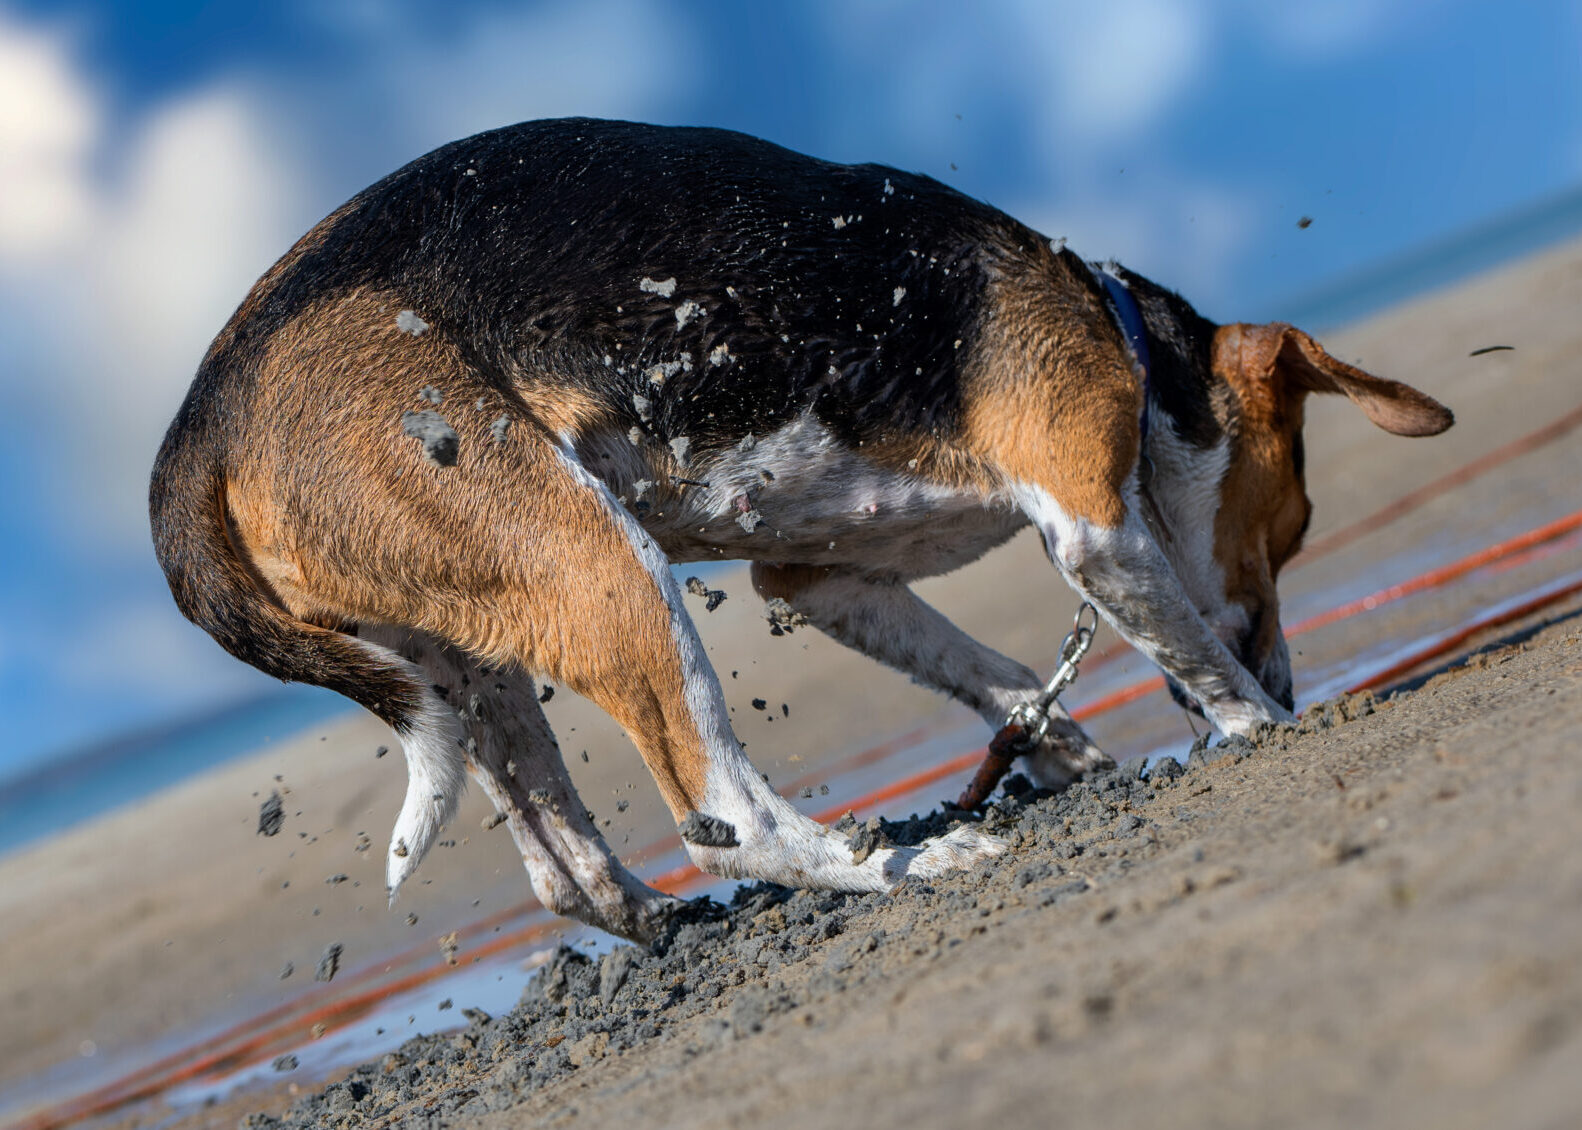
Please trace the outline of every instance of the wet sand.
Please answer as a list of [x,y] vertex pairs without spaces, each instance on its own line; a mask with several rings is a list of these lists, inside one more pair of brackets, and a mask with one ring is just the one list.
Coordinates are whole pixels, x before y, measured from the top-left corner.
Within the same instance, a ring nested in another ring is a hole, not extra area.
[[[181,1045],[229,1020],[290,1000],[311,986],[313,967],[327,943],[343,944],[345,968],[363,967],[416,941],[437,946],[441,936],[488,911],[518,904],[530,895],[504,829],[483,830],[488,810],[473,789],[454,830],[455,847],[436,849],[394,912],[384,908],[380,875],[384,841],[404,786],[404,768],[397,753],[376,759],[375,748],[394,744],[375,722],[355,718],[288,742],[149,799],[137,806],[0,860],[0,1010],[10,1022],[0,1027],[0,1092],[7,1095],[6,1109],[85,1057],[104,1072],[135,1063],[164,1038]],[[1582,335],[1571,316],[1582,302],[1582,244],[1573,244],[1383,316],[1345,333],[1324,335],[1329,348],[1382,374],[1408,380],[1453,406],[1459,423],[1442,441],[1404,441],[1379,434],[1348,404],[1316,399],[1311,402],[1308,436],[1310,491],[1317,507],[1312,540],[1576,407],[1582,400]],[[814,1099],[834,1101],[844,1086],[876,1104],[868,1120],[886,1124],[924,1116],[908,1105],[924,1101],[914,1076],[929,1064],[953,1062],[935,1046],[948,1035],[951,1044],[990,1041],[982,1055],[999,1063],[995,1018],[967,1007],[931,1027],[904,1006],[908,992],[937,1002],[979,977],[1003,996],[1017,997],[1016,978],[1000,979],[1002,956],[988,933],[964,937],[951,960],[969,961],[950,977],[936,978],[927,964],[908,965],[906,976],[847,1008],[818,1007],[826,1016],[787,1044],[747,1041],[708,1046],[707,1066],[665,1062],[687,1044],[668,1039],[620,1057],[637,1075],[608,1064],[553,1085],[549,1094],[580,1088],[635,1086],[639,1097],[665,1089],[645,1072],[668,1072],[680,1095],[716,1070],[719,1056],[770,1079],[771,1093],[756,1092],[751,1120],[771,1121],[776,1111],[808,1111]],[[777,782],[796,778],[851,751],[932,718],[963,721],[966,713],[809,631],[772,639],[742,572],[710,579],[731,596],[715,613],[705,613],[699,599],[688,598],[719,670],[749,752]],[[1581,467],[1574,438],[1548,447],[1467,488],[1436,499],[1383,531],[1294,574],[1282,587],[1288,609],[1346,590],[1404,551],[1419,552],[1430,565],[1458,545],[1480,544],[1534,524],[1533,517],[1574,508]],[[1374,912],[1346,902],[1351,893],[1328,894],[1289,868],[1270,876],[1269,915],[1289,914],[1302,928],[1258,943],[1274,952],[1295,946],[1307,959],[1281,967],[1250,942],[1226,933],[1227,952],[1260,955],[1258,992],[1275,1000],[1306,1000],[1314,994],[1310,966],[1327,952],[1312,933],[1322,921],[1352,961],[1335,966],[1334,975],[1362,987],[1352,1003],[1391,992],[1392,1007],[1427,1024],[1439,1015],[1425,986],[1498,967],[1498,962],[1467,967],[1425,958],[1425,984],[1371,969],[1363,958],[1377,942],[1363,929]],[[1025,536],[963,572],[919,586],[926,597],[980,638],[1045,670],[1052,659],[1074,603],[1047,565],[1035,538]],[[1176,953],[1184,938],[1171,933],[1191,924],[1151,910],[1157,924],[1137,928],[1136,960],[1149,965],[1166,952],[1183,996],[1174,1002],[1164,986],[1156,986],[1154,1002],[1168,1022],[1199,1033],[1196,1039],[1152,1046],[1145,1037],[1153,1014],[1115,1009],[1116,993],[1100,1028],[1109,1035],[1101,1042],[1135,1069],[1140,1048],[1150,1071],[1162,1071],[1182,1055],[1193,1054],[1200,1068],[1210,1061],[1234,1065],[1245,1050],[1236,1041],[1278,1041],[1279,1031],[1260,1028],[1278,1017],[1243,1015],[1237,1000],[1190,996],[1196,974]],[[1267,842],[1303,836],[1327,810],[1318,786],[1277,799],[1286,777],[1323,784],[1327,756],[1352,757],[1323,743],[1255,757],[1256,786],[1237,787],[1243,807],[1229,807],[1211,821],[1224,841],[1198,839],[1209,830],[1190,821],[1164,835],[1173,810],[1148,817],[1161,828],[1160,849],[1213,843],[1227,865],[1249,875]],[[1506,730],[1520,722],[1533,740],[1472,757],[1483,784],[1476,816],[1460,829],[1519,827],[1537,816],[1519,803],[1582,797],[1562,774],[1552,796],[1541,797],[1543,773],[1564,768],[1578,713],[1567,689],[1567,644],[1561,639],[1545,642],[1556,692],[1529,714],[1507,719]],[[670,831],[669,821],[635,753],[609,722],[565,692],[547,706],[589,807],[612,822],[609,833],[617,849],[650,843]],[[1099,925],[1080,917],[1042,923],[1015,944],[1027,952],[1022,984],[1034,969],[1072,961],[1090,972],[1105,958],[1107,939],[1086,936]],[[1068,1075],[1090,1080],[1100,1074],[1083,1038],[1030,1044],[1044,1057],[1063,1047],[1077,1057],[1056,1072],[1033,1071],[1032,1090],[1006,1089],[1001,1118],[1049,1109],[1061,1091],[1043,1092]],[[1415,779],[1417,765],[1449,738],[1424,736],[1459,724],[1464,705],[1452,696],[1427,712],[1393,748],[1400,765],[1368,763],[1367,772],[1387,774],[1382,780]],[[1276,1054],[1293,1057],[1263,1082],[1265,1072],[1248,1071],[1235,1085],[1248,1094],[1246,1110],[1272,1117],[1279,1094],[1303,1092],[1281,1072],[1293,1071],[1299,1047],[1309,1047],[1324,1071],[1341,1070],[1335,1046],[1309,1035]],[[1510,893],[1522,906],[1502,906],[1499,913],[1522,924],[1518,940],[1527,945],[1529,930],[1576,937],[1575,894],[1539,905],[1542,884],[1536,871],[1528,884]],[[1424,930],[1444,940],[1480,936],[1485,926],[1473,895],[1495,897],[1486,875],[1471,887],[1464,922],[1450,905]],[[1369,641],[1369,624],[1361,622],[1332,633],[1297,662],[1299,679],[1305,662],[1337,661]],[[891,1076],[879,1068],[866,1084],[841,1074],[842,1061],[873,1054],[916,1064]],[[1092,729],[1117,755],[1137,751],[1141,723],[1119,721]],[[276,788],[282,792],[286,823],[275,838],[256,834],[258,804]],[[1337,997],[1336,1010],[1313,1021],[1326,1031],[1382,1030],[1368,1012],[1346,1013]],[[1457,856],[1448,827],[1434,826],[1408,851]],[[1193,1122],[1240,1122],[1204,1101],[1182,1108]],[[1501,692],[1544,690],[1538,671],[1511,683],[1519,667],[1505,672]],[[1179,1013],[1193,1001],[1223,1011],[1223,1024],[1204,1011],[1195,1030]],[[528,1095],[533,1118],[591,1101],[579,1093],[553,1108]],[[1497,786],[1502,774],[1524,775],[1533,784],[1521,796]],[[1546,854],[1559,845],[1535,838],[1530,865],[1553,870]],[[1191,737],[1177,713],[1172,723],[1156,712],[1154,726],[1174,725],[1183,751]],[[1213,921],[1188,930],[1204,944],[1217,944]],[[955,909],[934,918],[936,930],[977,912]],[[1354,918],[1327,919],[1329,899],[1352,907]],[[1468,358],[1472,350],[1492,344],[1513,344],[1517,350]],[[1403,1103],[1413,1098],[1407,1074],[1391,1077]],[[819,1063],[844,1081],[827,1086],[816,1082]],[[1125,1101],[1122,1095],[1106,1098],[1095,1086],[1083,1092],[1093,1103]],[[1571,1013],[1560,1008],[1560,1045],[1569,1039]],[[1460,680],[1473,687],[1498,674],[1482,670]],[[1002,867],[984,881],[1001,885],[1015,881]],[[752,1056],[793,1056],[796,1067],[763,1058],[753,1067]],[[973,1099],[956,1113],[982,1113],[986,1100]],[[728,1017],[736,997],[725,993],[716,1009]],[[1344,1068],[1365,1081],[1368,1066],[1360,1061]],[[1478,844],[1499,846],[1498,836],[1478,830]],[[748,705],[754,697],[767,699],[771,709],[757,713]],[[675,1104],[667,1118],[685,1123],[685,1106]],[[817,1015],[808,999],[787,1012]],[[780,1076],[804,1081],[775,1092]],[[1559,1000],[1576,985],[1560,977]],[[1283,859],[1295,862],[1301,850],[1289,845]],[[723,1096],[708,1109],[735,1109]],[[1410,1031],[1388,1028],[1409,1046]],[[1049,861],[1027,855],[1013,866]],[[278,976],[288,961],[295,970],[285,981]],[[1128,869],[1110,879],[1133,881]],[[1226,892],[1250,888],[1231,881]],[[1471,997],[1455,1006],[1475,1010]],[[617,1105],[598,1108],[616,1118]],[[794,1018],[775,1021],[775,1025],[804,1023]],[[606,1122],[589,1114],[589,1126]],[[1365,718],[1358,727],[1382,725]]]

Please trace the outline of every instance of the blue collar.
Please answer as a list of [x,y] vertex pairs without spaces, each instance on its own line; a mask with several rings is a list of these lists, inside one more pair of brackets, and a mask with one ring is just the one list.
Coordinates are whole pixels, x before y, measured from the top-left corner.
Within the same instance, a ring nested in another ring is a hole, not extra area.
[[1145,446],[1149,435],[1150,409],[1150,359],[1143,320],[1135,300],[1127,286],[1104,265],[1092,266],[1094,273],[1107,292],[1118,323],[1129,345],[1137,365],[1141,369],[1143,402],[1140,417],[1141,444]]

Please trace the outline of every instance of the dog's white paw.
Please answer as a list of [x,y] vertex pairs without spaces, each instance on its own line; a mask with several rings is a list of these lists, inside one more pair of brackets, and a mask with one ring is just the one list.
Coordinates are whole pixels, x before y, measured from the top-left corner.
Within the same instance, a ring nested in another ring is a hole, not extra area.
[[1257,699],[1233,699],[1213,704],[1206,709],[1207,717],[1223,735],[1249,737],[1261,726],[1269,724],[1289,724],[1296,720],[1291,712],[1262,693],[1260,688]]
[[892,856],[884,862],[886,877],[895,883],[907,879],[927,879],[970,868],[1007,850],[1008,842],[971,825],[961,825],[944,835],[927,840],[915,847],[894,849]]
[[[972,826],[960,826],[945,834],[911,846],[882,845],[859,850],[853,839],[808,819],[773,794],[767,794],[773,820],[736,813],[731,821],[713,815],[683,822],[683,837],[692,861],[701,870],[726,878],[763,880],[797,888],[871,892],[884,891],[909,878],[930,878],[970,867],[1005,850],[1007,843]],[[689,827],[695,837],[702,826],[712,833],[729,831],[731,843],[702,843],[688,836]]]
[[1085,773],[1114,768],[1115,762],[1086,735],[1077,724],[1055,719],[1037,750],[1023,757],[1021,767],[1033,784],[1043,789],[1061,789]]

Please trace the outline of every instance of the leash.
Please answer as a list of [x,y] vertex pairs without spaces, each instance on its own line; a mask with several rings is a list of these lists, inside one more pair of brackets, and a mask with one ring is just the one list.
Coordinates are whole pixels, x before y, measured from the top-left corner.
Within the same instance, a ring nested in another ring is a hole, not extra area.
[[1079,664],[1090,648],[1098,625],[1098,617],[1095,607],[1085,600],[1077,611],[1072,629],[1062,643],[1059,662],[1053,675],[1038,696],[1014,707],[1003,725],[990,742],[988,752],[967,789],[958,800],[958,807],[971,811],[981,807],[1017,758],[1035,751],[1047,734],[1052,721],[1050,711],[1064,689],[1077,677]]
[[[1014,707],[990,742],[986,756],[956,805],[971,812],[981,808],[1017,758],[1036,751],[1052,723],[1050,712],[1063,690],[1076,678],[1080,662],[1090,648],[1099,621],[1095,607],[1085,600],[1077,611],[1072,631],[1064,639],[1055,673],[1037,697]],[[1142,409],[1140,414],[1139,475],[1140,491],[1153,516],[1158,532],[1167,539],[1171,537],[1150,491],[1154,468],[1146,452],[1150,421],[1150,357],[1142,316],[1128,287],[1106,265],[1087,264],[1108,297],[1111,311],[1132,352],[1142,383]]]

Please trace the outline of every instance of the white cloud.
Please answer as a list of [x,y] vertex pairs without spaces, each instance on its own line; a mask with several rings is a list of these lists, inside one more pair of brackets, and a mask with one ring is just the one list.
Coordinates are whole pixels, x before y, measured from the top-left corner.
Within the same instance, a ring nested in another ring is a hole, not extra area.
[[1092,259],[1114,258],[1158,282],[1187,296],[1206,317],[1234,317],[1234,311],[1215,308],[1218,297],[1232,290],[1234,265],[1257,230],[1260,205],[1254,195],[1199,181],[1173,177],[1162,191],[1121,185],[1105,190],[1073,192],[1053,201],[1048,198],[1012,203],[1010,210],[1032,226],[1055,237],[1068,237],[1074,251]]
[[0,179],[0,332],[26,342],[41,377],[24,395],[48,414],[47,429],[59,436],[51,481],[79,538],[143,552],[147,468],[206,347],[257,276],[321,213],[340,203],[322,190],[330,176],[304,159],[316,147],[333,161],[341,134],[361,132],[384,171],[446,140],[525,118],[560,114],[663,115],[692,88],[680,26],[659,8],[631,0],[603,0],[593,5],[560,4],[527,12],[491,12],[427,38],[381,8],[363,10],[361,65],[315,77],[210,85],[154,107],[128,127],[130,136],[105,137],[103,110],[67,40],[0,23],[0,174],[21,168],[21,197]]
[[1265,0],[1240,0],[1236,17],[1245,17],[1284,57],[1306,63],[1352,53],[1400,29],[1420,27],[1434,18],[1432,9],[1441,5],[1439,0],[1414,0],[1383,3],[1378,0],[1310,0],[1298,3],[1269,3]]
[[1014,1],[977,5],[938,4],[919,10],[898,3],[870,5],[826,4],[823,8],[827,40],[856,64],[879,71],[881,104],[863,109],[883,114],[925,146],[955,114],[992,96],[1029,123],[1028,140],[1048,151],[1051,160],[1087,159],[1093,150],[1127,144],[1166,115],[1212,63],[1214,12],[1195,0]]
[[[92,333],[98,368],[91,379],[114,414],[113,429],[130,437],[136,452],[152,460],[152,444],[174,410],[206,346],[252,282],[300,233],[307,179],[269,135],[253,98],[243,91],[219,89],[163,108],[141,134],[117,198],[107,207],[89,266],[96,308],[103,312]],[[117,458],[135,453],[118,446]]]
[[92,332],[98,369],[90,378],[113,411],[115,429],[141,436],[143,452],[152,459],[150,441],[169,419],[208,343],[255,278],[290,244],[301,228],[308,180],[270,135],[256,106],[261,100],[242,90],[216,89],[165,107],[142,131],[115,199],[107,205],[84,272],[91,277],[93,304],[102,314]]
[[1111,2],[1058,5],[1024,0],[1012,10],[1020,25],[1016,34],[1024,52],[1023,72],[1032,104],[1040,107],[1052,133],[1057,130],[1065,140],[1126,142],[1162,118],[1208,68],[1212,47],[1211,12],[1186,0],[1115,0]]
[[304,175],[271,139],[254,95],[239,89],[213,89],[159,108],[130,138],[119,174],[102,183],[82,175],[72,189],[87,205],[57,237],[47,259],[16,256],[0,262],[11,319],[28,334],[34,362],[48,373],[33,393],[62,442],[54,451],[52,486],[69,494],[64,501],[83,540],[140,545],[146,541],[146,478],[157,444],[210,340],[251,283],[302,229]]
[[[692,60],[684,10],[638,0],[562,0],[521,10],[492,10],[478,13],[438,34],[421,33],[398,5],[356,5],[318,16],[357,36],[362,63],[332,83],[338,91],[348,92],[395,153],[409,158],[451,140],[522,120],[572,115],[662,120],[686,102],[695,87],[700,68]],[[335,102],[328,90],[310,88],[309,97],[321,107]]]
[[65,36],[22,26],[0,9],[0,257],[32,258],[50,251],[79,228],[89,217],[93,203],[87,180],[88,165],[102,125],[96,97],[70,61],[71,44]]

